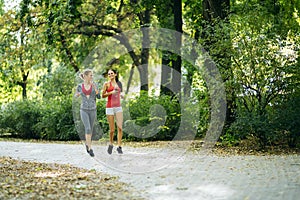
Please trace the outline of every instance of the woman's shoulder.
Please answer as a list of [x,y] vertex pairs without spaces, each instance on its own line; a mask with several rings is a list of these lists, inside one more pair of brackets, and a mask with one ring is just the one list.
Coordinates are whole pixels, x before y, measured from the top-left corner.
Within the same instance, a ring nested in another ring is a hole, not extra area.
[[103,88],[107,88],[109,86],[109,82],[107,81],[108,82],[104,82],[103,87]]
[[106,81],[104,84],[105,86],[109,86],[111,82],[110,81]]

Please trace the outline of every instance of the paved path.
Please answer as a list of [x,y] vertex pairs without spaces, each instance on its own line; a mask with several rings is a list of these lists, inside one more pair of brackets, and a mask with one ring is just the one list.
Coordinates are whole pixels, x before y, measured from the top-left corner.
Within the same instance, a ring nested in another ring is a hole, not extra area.
[[232,156],[222,157],[209,154],[199,153],[184,153],[166,149],[167,148],[141,148],[123,147],[124,151],[124,155],[119,155],[115,152],[111,155],[106,154],[106,146],[100,144],[94,146],[94,151],[96,156],[92,158],[86,153],[83,145],[31,143],[17,142],[0,142],[0,156],[8,156],[29,161],[35,161],[49,163],[70,164],[79,167],[89,169],[95,169],[115,176],[119,176],[121,181],[127,182],[133,186],[139,194],[150,200],[183,200],[187,199],[192,200],[265,200],[298,200],[300,197],[300,155],[280,156]]

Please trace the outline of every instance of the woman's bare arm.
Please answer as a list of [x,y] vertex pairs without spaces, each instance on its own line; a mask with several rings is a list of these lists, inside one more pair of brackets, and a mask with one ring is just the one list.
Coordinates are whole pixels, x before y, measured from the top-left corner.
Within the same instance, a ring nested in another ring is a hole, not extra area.
[[114,94],[116,92],[114,90],[110,92],[107,92],[108,84],[109,83],[105,83],[103,86],[102,93],[102,98],[105,98],[109,96],[110,95]]

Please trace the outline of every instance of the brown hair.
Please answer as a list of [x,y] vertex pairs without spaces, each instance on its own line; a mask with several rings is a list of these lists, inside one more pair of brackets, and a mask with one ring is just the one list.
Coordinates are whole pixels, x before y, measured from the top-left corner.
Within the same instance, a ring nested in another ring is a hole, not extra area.
[[110,71],[113,71],[116,75],[116,82],[121,90],[122,91],[123,91],[123,87],[121,82],[119,80],[119,74],[117,70],[115,69],[114,69],[111,68],[107,70],[107,74],[109,70]]

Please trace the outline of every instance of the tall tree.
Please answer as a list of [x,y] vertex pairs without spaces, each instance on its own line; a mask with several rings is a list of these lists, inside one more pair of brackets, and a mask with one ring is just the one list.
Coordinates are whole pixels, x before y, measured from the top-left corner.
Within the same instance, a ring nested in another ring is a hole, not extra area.
[[181,60],[180,54],[181,42],[182,25],[182,1],[177,0],[175,1],[169,0],[165,1],[159,0],[156,3],[156,14],[158,18],[160,25],[164,28],[170,29],[178,32],[180,34],[177,34],[170,36],[170,43],[176,44],[175,47],[178,54],[173,53],[168,51],[162,51],[162,63],[161,84],[161,94],[178,95],[181,89],[181,77],[179,79],[178,75],[181,76]]
[[[203,27],[204,31],[203,31],[201,36],[204,42],[203,43],[204,48],[208,51],[210,55],[214,60],[220,71],[222,76],[225,83],[226,95],[226,100],[227,104],[225,128],[230,126],[230,125],[235,119],[235,108],[236,110],[235,101],[235,97],[233,85],[232,86],[234,77],[231,65],[231,48],[232,44],[228,43],[230,40],[230,29],[225,28],[227,23],[229,23],[230,0],[203,0],[202,5],[203,9],[202,14],[204,20]],[[225,26],[223,29],[222,26],[225,22]]]
[[[77,0],[79,1],[66,1],[57,1],[54,3],[44,3],[45,9],[45,17],[47,18],[48,26],[47,33],[49,44],[55,44],[56,48],[60,46],[59,51],[62,52],[62,61],[67,60],[74,70],[75,71],[79,71],[79,65],[89,52],[91,52],[97,42],[105,38],[114,36],[128,51],[128,53],[132,60],[132,73],[134,68],[137,68],[139,72],[141,85],[141,90],[148,90],[148,70],[149,48],[143,48],[140,52],[132,48],[129,39],[121,32],[138,27],[146,27],[150,25],[151,19],[151,11],[154,7],[149,0],[137,1],[134,0],[130,1],[119,0],[114,2],[108,1],[101,1],[100,3],[96,0],[85,2]],[[143,42],[142,46],[148,46],[149,38],[147,29],[142,29],[143,37]],[[112,65],[118,62],[120,58],[114,58],[108,62],[107,65]],[[79,40],[82,44],[75,46],[80,48],[80,56],[79,51],[75,51],[74,44],[75,39],[77,44]],[[67,14],[65,16],[64,10]]]
[[[281,13],[280,10],[290,10],[290,2],[284,2],[286,6],[280,1],[263,1],[258,1],[246,6],[242,6],[243,12],[231,18],[233,27],[236,31],[231,35],[234,42],[234,50],[232,56],[236,85],[235,90],[239,97],[236,101],[238,117],[234,127],[240,127],[233,130],[241,135],[248,135],[255,136],[263,147],[274,142],[275,138],[281,138],[288,137],[290,131],[294,138],[298,134],[294,132],[297,122],[293,121],[293,117],[297,118],[298,113],[290,113],[289,124],[284,119],[285,129],[281,125],[282,116],[276,117],[280,113],[287,115],[286,111],[291,112],[289,108],[286,107],[289,102],[297,102],[299,83],[299,58],[297,51],[299,44],[299,38],[296,33],[300,26],[291,21],[297,21],[297,16],[293,19],[283,20],[285,14]],[[283,16],[278,22],[278,15]],[[236,4],[234,9],[239,10]],[[278,121],[274,122],[277,117]]]
[[[142,38],[142,47],[140,57],[140,65],[136,66],[139,72],[140,77],[141,89],[141,90],[146,91],[150,90],[149,89],[148,78],[148,65],[149,61],[150,49],[148,48],[150,44],[150,40],[149,29],[151,22],[151,13],[153,9],[153,5],[151,1],[147,0],[141,0],[139,1],[135,0],[131,0],[131,5],[138,18],[140,27],[143,35]],[[133,65],[131,72],[132,73],[135,66]],[[131,84],[128,84],[128,89],[130,85]]]
[[[4,34],[1,35],[2,39],[2,44],[5,49],[2,58],[2,62],[1,74],[6,83],[4,86],[11,95],[9,95],[10,100],[14,100],[18,98],[18,92],[15,93],[16,90],[19,91],[18,87],[22,88],[21,89],[22,95],[23,100],[27,98],[28,85],[31,80],[29,79],[30,73],[38,69],[40,58],[42,54],[42,45],[41,41],[39,37],[40,34],[38,29],[33,28],[32,23],[34,16],[30,9],[34,10],[36,8],[30,8],[29,1],[23,0],[20,4],[20,9],[16,12],[11,10],[6,12],[4,17],[6,21],[1,28]],[[13,18],[10,16],[16,16]]]
[[174,0],[174,25],[176,33],[180,33],[175,35],[175,40],[176,48],[178,51],[178,53],[172,63],[173,64],[172,83],[172,87],[174,92],[178,94],[180,94],[181,90],[181,64],[182,66],[181,52],[182,40],[181,35],[183,32],[182,23],[183,25],[182,16],[182,0]]

